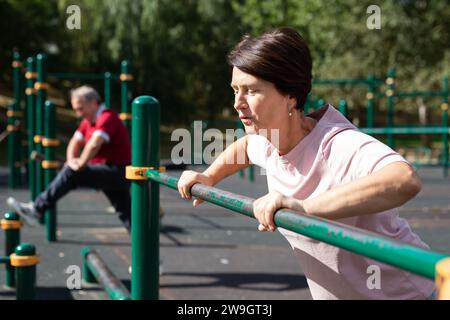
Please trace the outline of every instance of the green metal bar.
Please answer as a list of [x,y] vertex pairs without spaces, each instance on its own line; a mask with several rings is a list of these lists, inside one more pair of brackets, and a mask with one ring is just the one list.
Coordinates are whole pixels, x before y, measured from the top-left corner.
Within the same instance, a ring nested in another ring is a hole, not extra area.
[[[387,73],[387,77],[386,81],[387,87],[386,93],[387,99],[387,127],[389,128],[393,127],[393,119],[394,107],[395,73],[395,69],[393,68],[389,68]],[[394,148],[394,140],[393,136],[390,132],[387,137],[387,144],[392,148]]]
[[326,100],[321,98],[322,99],[318,99],[317,102],[317,104],[315,109],[317,109],[326,104]]
[[26,68],[23,68],[20,74],[20,81],[21,85],[20,98],[21,103],[19,104],[20,108],[23,112],[22,120],[24,124],[20,133],[21,145],[21,152],[20,156],[21,162],[21,168],[24,167],[24,175],[22,175],[22,168],[20,174],[21,185],[26,186],[28,182],[29,177],[28,154],[28,126],[29,128],[28,121],[28,113],[27,102],[25,96],[25,89],[26,85],[25,72]]
[[[47,56],[44,54],[37,54],[37,82],[39,86],[37,90],[36,113],[36,123],[35,127],[36,131],[36,136],[40,138],[39,142],[35,141],[36,143],[36,149],[39,154],[43,154],[44,150],[41,142],[40,141],[44,134],[44,108],[45,102],[47,98],[47,90],[45,86],[47,82]],[[36,193],[37,195],[44,191],[44,172],[41,166],[41,162],[36,161]],[[44,218],[43,216],[41,223],[44,223]]]
[[254,167],[253,165],[249,165],[247,169],[248,173],[248,181],[250,182],[254,182]]
[[374,119],[375,99],[376,87],[374,84],[375,78],[374,74],[370,73],[368,77],[368,92],[366,97],[368,101],[367,104],[367,127],[371,129],[374,125]]
[[37,195],[36,190],[36,161],[30,158],[30,154],[34,151],[36,151],[36,147],[34,141],[34,136],[36,133],[35,129],[36,121],[36,104],[35,106],[36,97],[34,89],[34,85],[36,78],[35,73],[36,71],[35,58],[30,56],[27,60],[27,87],[26,91],[27,101],[27,115],[28,119],[27,123],[28,127],[28,154],[27,158],[28,162],[28,185],[29,187],[31,200],[34,201]]
[[[124,114],[130,114],[131,112],[131,106],[130,102],[131,98],[130,86],[131,86],[130,80],[126,79],[122,79],[121,82],[121,112]],[[130,68],[131,70],[130,64],[128,60],[123,60],[121,64],[121,74],[124,75],[130,75]],[[126,120],[122,120],[126,127],[127,127],[129,134],[131,134],[131,120],[127,119]]]
[[130,300],[130,294],[128,290],[112,271],[109,268],[96,251],[92,250],[87,247],[82,248],[83,264],[88,270],[89,276],[84,278],[86,280],[90,280],[87,282],[99,282],[103,287],[107,293],[110,298],[114,300]]
[[[132,246],[131,252],[132,262],[131,287],[131,295],[133,300],[157,300],[159,296],[159,183],[137,180],[133,180],[131,184],[132,198],[132,230],[131,234]],[[132,166],[137,167],[148,166],[159,167],[159,162],[160,104],[155,98],[148,96],[142,96],[135,99],[132,104]]]
[[88,266],[88,261],[86,258],[87,254],[88,254],[92,251],[87,247],[83,247],[81,250],[81,254],[83,258],[82,261],[82,272],[83,280],[87,283],[96,283],[98,282],[96,278],[96,277],[91,270],[89,264]]
[[[24,266],[16,267],[16,294],[17,300],[34,300],[36,297],[35,287],[36,279],[36,265],[32,265],[28,266]],[[21,243],[15,250],[15,254],[22,257],[25,256],[35,256],[36,252],[34,245],[27,243]]]
[[347,103],[345,99],[341,98],[339,101],[338,106],[340,112],[346,117],[348,116],[348,107]]
[[408,92],[395,92],[394,97],[399,97],[403,98],[408,97],[414,98],[412,97],[443,97],[445,96],[445,92],[429,91],[412,91]]
[[[310,215],[305,215],[291,210],[283,209],[276,212],[274,219],[276,226],[292,231],[297,233],[347,250],[411,272],[434,280],[436,263],[450,255],[431,251],[400,242],[378,234],[336,222]],[[254,199],[200,184],[195,184],[191,189],[191,194],[196,197],[247,216],[253,218],[253,203]],[[154,170],[147,170],[145,174],[147,178],[177,190],[178,179]]]
[[109,108],[111,107],[111,73],[109,72],[105,72],[104,75],[104,102],[106,107]]
[[[56,111],[55,106],[52,102],[47,100],[44,107],[44,125],[45,123],[44,134],[45,138],[50,139],[56,139]],[[56,228],[57,230],[57,216],[56,207],[53,207],[45,211],[46,238],[48,242],[53,242],[57,241]],[[56,176],[56,168],[45,168],[44,170],[45,182],[46,190]],[[45,146],[44,148],[45,160],[50,161],[56,161],[56,153],[55,146]]]
[[[104,80],[105,78],[105,74],[103,73],[65,73],[55,72],[53,73],[48,73],[48,77],[54,78],[58,78],[58,80]],[[110,74],[111,79],[113,80],[117,80],[119,79],[119,75],[117,74]]]
[[[15,249],[20,243],[20,227],[18,228],[10,228],[5,230],[5,256],[9,256],[14,253]],[[14,268],[9,263],[5,265],[5,286],[10,288],[15,287],[15,272]],[[7,221],[12,221],[16,223],[20,223],[20,218],[18,214],[14,212],[5,213],[3,219]]]
[[392,128],[386,127],[384,128],[360,128],[361,131],[367,134],[393,135],[398,134],[449,134],[450,131],[448,127],[394,127]]

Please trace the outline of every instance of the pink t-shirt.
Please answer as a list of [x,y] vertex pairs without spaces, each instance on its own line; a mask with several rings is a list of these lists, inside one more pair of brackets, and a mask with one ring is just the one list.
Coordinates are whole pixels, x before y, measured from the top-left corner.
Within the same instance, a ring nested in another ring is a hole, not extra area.
[[[253,134],[249,136],[247,152],[251,162],[265,169],[269,191],[275,190],[287,196],[302,200],[315,197],[338,186],[368,175],[394,162],[407,162],[404,158],[390,148],[374,138],[361,132],[331,105],[326,105],[310,115],[318,121],[314,129],[291,150],[288,154],[281,156],[272,144],[263,136]],[[435,289],[433,281],[331,245],[303,236],[282,228],[278,229],[294,249],[307,280],[313,299],[427,299]],[[429,248],[411,229],[408,223],[399,216],[398,209],[394,208],[386,211],[373,214],[341,219],[336,221],[352,226],[377,233],[397,240],[424,248]],[[368,278],[375,274],[376,270],[380,270],[380,285]]]

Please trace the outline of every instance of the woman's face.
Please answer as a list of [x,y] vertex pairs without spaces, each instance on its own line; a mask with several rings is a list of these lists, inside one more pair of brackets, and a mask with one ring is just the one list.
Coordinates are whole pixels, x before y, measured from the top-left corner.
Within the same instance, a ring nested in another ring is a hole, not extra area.
[[288,121],[289,108],[295,105],[295,98],[291,98],[283,95],[276,89],[273,83],[266,81],[244,72],[236,67],[233,67],[231,87],[233,88],[235,95],[234,107],[238,113],[247,133],[260,133],[260,129],[266,129],[270,136],[270,129],[279,129],[287,125]]

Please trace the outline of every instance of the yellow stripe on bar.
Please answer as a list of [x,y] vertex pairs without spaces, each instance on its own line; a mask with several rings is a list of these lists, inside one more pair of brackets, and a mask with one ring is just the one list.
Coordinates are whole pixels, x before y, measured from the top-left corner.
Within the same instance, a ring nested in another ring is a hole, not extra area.
[[41,165],[43,169],[57,169],[61,167],[61,161],[43,160],[41,164]]
[[42,141],[43,137],[39,135],[35,135],[33,138],[34,143],[38,144],[42,142],[40,141]]
[[55,147],[60,145],[60,140],[56,139],[46,138],[45,137],[41,139],[42,146],[47,147]]
[[28,256],[19,256],[15,254],[11,254],[10,257],[10,264],[15,267],[21,267],[32,266],[37,264],[40,262],[40,258],[38,255]]
[[120,80],[123,81],[132,81],[134,79],[133,75],[129,74],[120,74]]
[[448,110],[449,106],[448,103],[442,103],[440,107],[441,107],[441,110]]
[[390,77],[386,79],[386,84],[390,85],[394,83],[394,79],[391,77]]
[[131,120],[132,118],[132,114],[130,113],[121,113],[120,112],[119,117],[122,121],[127,120]]
[[12,110],[8,110],[7,113],[7,117],[21,117],[23,116],[23,112],[22,111]]
[[29,96],[30,95],[32,95],[36,93],[36,90],[33,88],[26,88],[25,90],[25,94]]
[[7,126],[7,131],[10,132],[16,131],[20,131],[20,126],[16,125],[17,126],[10,124],[8,125]]
[[49,86],[49,85],[50,84],[41,82],[37,82],[34,84],[34,88],[37,90],[48,90]]
[[23,225],[23,222],[19,220],[9,220],[3,219],[1,220],[0,221],[0,228],[4,230],[20,229]]
[[450,258],[445,258],[441,260],[436,264],[436,279],[435,277],[438,299],[441,300],[450,300]]
[[22,66],[23,64],[19,61],[13,61],[12,63],[12,67],[15,68],[23,67]]
[[394,91],[390,89],[386,91],[386,96],[393,96],[394,95]]
[[28,79],[35,79],[37,78],[37,74],[38,73],[34,72],[27,71],[25,74],[25,78]]

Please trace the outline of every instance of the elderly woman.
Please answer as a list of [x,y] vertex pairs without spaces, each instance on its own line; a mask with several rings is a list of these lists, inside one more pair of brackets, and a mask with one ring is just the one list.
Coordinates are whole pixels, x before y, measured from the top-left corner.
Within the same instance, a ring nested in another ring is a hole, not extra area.
[[[259,231],[275,231],[274,214],[280,208],[288,208],[305,214],[318,216],[370,231],[421,247],[429,248],[412,230],[406,221],[399,217],[397,208],[416,195],[421,189],[420,179],[404,158],[379,141],[361,132],[332,106],[328,104],[306,116],[303,108],[311,86],[312,59],[307,45],[301,36],[292,28],[281,28],[254,38],[246,35],[229,54],[228,61],[233,68],[231,85],[235,94],[234,107],[244,125],[247,134],[232,144],[202,173],[186,170],[179,179],[178,190],[183,198],[191,200],[190,189],[193,184],[200,183],[211,186],[253,163],[266,169],[269,193],[254,202],[254,214],[259,223]],[[432,296],[434,289],[433,282],[410,273],[324,243],[278,228],[291,245],[298,258],[314,299],[426,299]],[[367,285],[370,274],[367,269],[371,266],[378,266],[380,271],[380,286],[376,288]],[[194,199],[195,206],[200,203],[201,199]],[[237,161],[241,153],[245,161]]]

